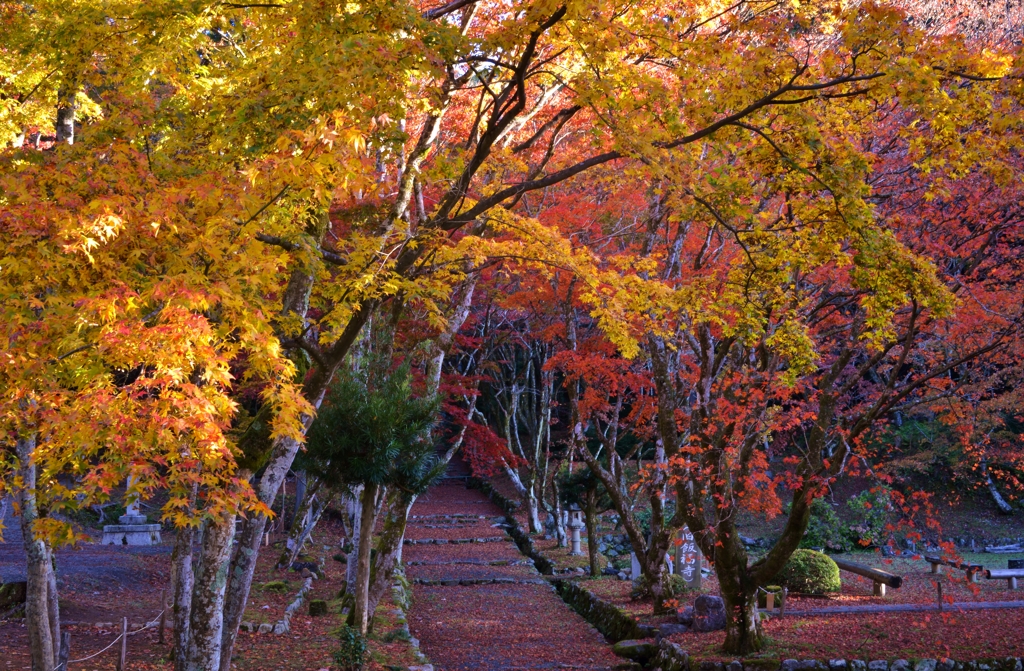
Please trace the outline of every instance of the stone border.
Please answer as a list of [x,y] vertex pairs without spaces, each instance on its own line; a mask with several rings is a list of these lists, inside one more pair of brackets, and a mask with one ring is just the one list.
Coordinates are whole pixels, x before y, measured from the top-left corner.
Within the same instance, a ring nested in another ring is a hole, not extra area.
[[304,580],[303,585],[297,593],[295,598],[286,609],[283,618],[272,624],[268,623],[263,623],[259,624],[248,621],[243,621],[238,628],[242,631],[260,633],[270,633],[279,635],[290,632],[290,621],[293,615],[301,606],[311,588],[314,577],[310,576]]
[[634,619],[612,604],[608,603],[574,582],[566,580],[554,580],[555,590],[564,601],[611,642],[617,642],[622,640],[639,638],[654,635],[650,629],[638,624]]
[[505,531],[513,540],[521,553],[529,557],[542,575],[554,575],[554,564],[548,558],[537,552],[529,535],[520,526],[514,514],[520,505],[499,493],[488,481],[474,477],[467,480],[467,487],[478,489],[484,493],[490,501],[499,507],[505,514],[508,527]]
[[1023,658],[1012,657],[962,662],[946,658],[940,659],[920,659],[914,660],[898,659],[891,662],[884,660],[873,661],[836,659],[828,660],[752,660],[746,663],[736,660],[729,662],[692,662],[687,666],[688,655],[678,646],[663,640],[659,645],[659,652],[652,667],[664,671],[1022,671]]
[[408,626],[407,615],[412,602],[412,591],[407,589],[408,581],[401,566],[395,569],[395,581],[392,587],[392,599],[397,607],[392,612],[396,617],[401,629],[408,637],[408,641],[418,663],[408,667],[409,671],[433,671],[433,667],[428,658],[421,652],[419,640],[412,635]]

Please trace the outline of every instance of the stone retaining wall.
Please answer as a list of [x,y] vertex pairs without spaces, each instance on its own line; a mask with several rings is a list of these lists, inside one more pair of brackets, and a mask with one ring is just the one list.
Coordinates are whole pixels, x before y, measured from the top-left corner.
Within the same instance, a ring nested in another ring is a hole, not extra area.
[[[926,659],[912,660],[900,659],[892,661],[880,660],[873,661],[836,659],[830,660],[759,660],[747,663],[736,660],[727,663],[719,662],[692,662],[688,671],[1023,671],[1024,659],[1013,657],[1009,658],[959,662],[951,659]],[[663,671],[680,671],[686,667],[664,663],[652,666]],[[660,659],[666,645],[674,645],[663,640],[656,661]],[[684,659],[687,654],[681,651]],[[672,655],[665,654],[666,659]]]
[[759,660],[748,662],[737,660],[729,662],[699,662],[690,659],[689,655],[678,645],[666,640],[658,642],[658,651],[646,668],[650,670],[671,671],[1022,671],[1024,659],[1012,657],[1007,658],[964,662],[948,659],[895,660],[891,662],[883,660],[872,661],[835,659],[831,660]]
[[609,640],[613,642],[640,637],[649,632],[642,630],[635,620],[613,605],[602,600],[589,591],[569,580],[555,580],[554,585],[561,598]]

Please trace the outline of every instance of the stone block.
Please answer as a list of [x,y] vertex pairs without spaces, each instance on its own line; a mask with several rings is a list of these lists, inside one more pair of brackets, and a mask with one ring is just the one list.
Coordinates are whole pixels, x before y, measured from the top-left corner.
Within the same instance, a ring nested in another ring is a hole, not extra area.
[[953,660],[948,658],[944,658],[938,662],[936,666],[936,671],[953,671],[956,667],[956,662]]
[[935,671],[938,663],[936,659],[920,659],[914,666],[914,671]]
[[910,665],[907,660],[903,659],[896,659],[890,666],[890,671],[910,671]]
[[850,664],[849,664],[851,671],[865,671],[867,668],[867,663],[863,660],[850,660]]
[[701,595],[695,600],[694,607],[693,630],[700,632],[707,632],[725,629],[726,621],[726,614],[724,602],[720,597],[709,595]]
[[658,650],[657,645],[648,641],[636,640],[627,639],[614,644],[612,648],[613,653],[621,657],[642,663],[646,662],[654,657]]
[[730,662],[725,666],[725,671],[743,671],[743,664],[738,660],[734,660]]
[[689,629],[687,625],[679,624],[664,624],[657,627],[657,638],[663,638],[678,634],[686,633]]
[[117,525],[104,525],[101,544],[106,545],[144,546],[160,544],[160,524],[139,524],[125,525],[119,524]]
[[875,660],[868,663],[867,667],[869,671],[888,671],[889,666],[887,661],[883,660]]
[[798,671],[800,662],[794,659],[788,659],[782,661],[780,665],[780,671]]
[[830,671],[846,671],[848,667],[847,663],[845,659],[833,659],[828,661],[828,666]]

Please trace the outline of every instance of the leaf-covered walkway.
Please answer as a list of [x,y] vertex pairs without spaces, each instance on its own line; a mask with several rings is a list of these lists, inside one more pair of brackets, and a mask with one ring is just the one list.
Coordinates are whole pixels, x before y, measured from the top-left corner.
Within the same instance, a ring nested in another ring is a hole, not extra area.
[[422,649],[438,670],[473,670],[610,669],[621,663],[600,634],[563,602],[504,532],[502,512],[479,491],[467,489],[460,479],[447,479],[419,499],[413,508],[403,553],[409,579],[414,581],[414,602],[409,618],[410,630],[421,642]]

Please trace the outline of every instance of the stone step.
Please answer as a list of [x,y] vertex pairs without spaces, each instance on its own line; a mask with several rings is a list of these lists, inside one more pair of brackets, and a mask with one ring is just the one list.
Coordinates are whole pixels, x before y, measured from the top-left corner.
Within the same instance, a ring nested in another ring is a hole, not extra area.
[[462,565],[485,566],[493,566],[497,567],[504,566],[533,566],[534,562],[530,559],[518,560],[494,560],[490,561],[482,560],[470,560],[433,561],[414,561],[406,562],[405,565],[410,567],[415,566],[449,566]]
[[472,538],[456,539],[406,539],[402,542],[407,545],[432,545],[481,543],[500,542],[512,542],[508,536],[502,536],[500,537]]
[[499,578],[476,578],[416,579],[412,581],[415,584],[426,586],[461,586],[514,584],[521,585],[538,585],[551,584],[543,578],[515,578],[501,577]]

